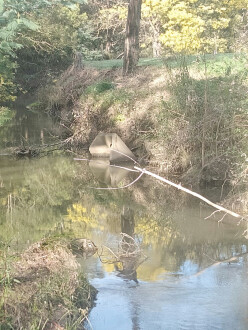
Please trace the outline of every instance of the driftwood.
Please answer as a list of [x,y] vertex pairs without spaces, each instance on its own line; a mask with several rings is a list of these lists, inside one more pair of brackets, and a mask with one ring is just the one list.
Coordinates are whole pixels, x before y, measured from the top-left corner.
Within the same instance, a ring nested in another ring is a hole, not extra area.
[[147,261],[147,256],[143,252],[140,246],[133,237],[125,233],[120,233],[121,238],[118,244],[118,248],[115,252],[110,248],[106,246],[102,246],[100,252],[98,249],[98,254],[99,258],[102,263],[113,264],[116,270],[118,271],[119,275],[123,276],[128,279],[138,282],[137,278],[137,274],[136,270],[146,259]]
[[14,155],[15,155],[18,157],[27,157],[32,158],[30,157],[35,157],[43,153],[47,153],[61,149],[65,143],[63,141],[58,143],[39,145],[35,146],[23,147],[16,148],[14,151]]

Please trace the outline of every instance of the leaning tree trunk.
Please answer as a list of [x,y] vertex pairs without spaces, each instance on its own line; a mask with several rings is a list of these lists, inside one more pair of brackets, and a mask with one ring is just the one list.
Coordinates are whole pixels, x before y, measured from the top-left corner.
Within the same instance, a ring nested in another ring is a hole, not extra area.
[[124,50],[123,69],[123,75],[131,74],[135,69],[138,63],[139,57],[139,32],[140,28],[141,10],[141,6],[142,0],[130,0],[129,2],[126,29],[125,46]]

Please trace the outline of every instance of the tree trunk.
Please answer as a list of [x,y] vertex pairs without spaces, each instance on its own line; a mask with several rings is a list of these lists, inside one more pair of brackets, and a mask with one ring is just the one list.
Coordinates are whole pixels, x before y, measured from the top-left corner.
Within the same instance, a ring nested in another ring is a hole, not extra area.
[[123,64],[123,76],[128,74],[133,73],[138,63],[139,57],[139,32],[140,28],[141,10],[141,6],[142,0],[130,0],[129,2],[126,29],[126,33],[124,53]]
[[78,52],[75,52],[73,60],[73,67],[72,65],[73,70],[77,71],[82,70],[84,66],[83,62],[82,55],[81,53],[77,51]]
[[161,44],[159,40],[159,31],[157,30],[154,31],[153,40],[153,46],[152,44],[153,51],[153,55],[154,59],[156,57],[160,57],[161,55]]

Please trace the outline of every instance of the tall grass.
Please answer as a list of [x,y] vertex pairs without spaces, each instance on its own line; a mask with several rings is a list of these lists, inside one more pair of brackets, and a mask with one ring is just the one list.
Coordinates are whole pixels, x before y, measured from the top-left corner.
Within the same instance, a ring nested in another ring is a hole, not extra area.
[[6,244],[0,248],[0,254],[2,257],[0,260],[0,329],[6,330],[11,329],[45,329],[52,328],[77,329],[85,319],[89,308],[92,306],[96,291],[88,282],[80,270],[79,265],[75,257],[67,247],[68,242],[62,238],[52,237],[43,240],[30,246],[26,251],[14,259],[8,252]]
[[205,57],[197,64],[189,66],[185,58],[182,56],[179,68],[175,69],[168,65],[167,74],[169,78],[168,89],[171,97],[166,101],[162,101],[162,108],[160,113],[161,127],[159,131],[159,137],[164,138],[170,141],[170,146],[174,147],[174,154],[178,151],[180,160],[183,158],[182,153],[187,154],[188,164],[195,165],[201,164],[202,169],[215,161],[216,164],[221,161],[223,168],[216,168],[217,175],[223,178],[223,171],[238,175],[240,169],[243,161],[243,156],[248,154],[248,144],[245,138],[247,136],[248,112],[248,99],[247,95],[248,89],[248,71],[247,62],[243,57],[240,60],[232,58],[218,63],[210,61]]

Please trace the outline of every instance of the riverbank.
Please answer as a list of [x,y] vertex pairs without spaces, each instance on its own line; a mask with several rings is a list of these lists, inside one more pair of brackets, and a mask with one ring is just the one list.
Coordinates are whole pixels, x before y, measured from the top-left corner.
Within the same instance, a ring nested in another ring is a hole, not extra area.
[[[246,75],[248,67],[246,57],[230,54],[225,55],[202,57],[181,57],[157,62],[149,66],[142,65],[138,70],[135,76],[122,77],[120,68],[114,62],[115,68],[110,66],[110,61],[99,68],[98,64],[87,65],[80,71],[70,68],[51,86],[41,92],[39,98],[50,112],[59,117],[62,122],[68,129],[69,143],[73,149],[87,148],[99,132],[113,132],[118,134],[134,152],[137,158],[156,168],[158,172],[167,175],[176,175],[185,184],[192,186],[222,186],[233,190],[233,194],[246,191],[247,160],[248,146],[246,141],[247,115],[247,110],[246,106],[248,85]],[[240,204],[245,205],[244,212],[248,211],[245,199]]]
[[[11,282],[10,292],[14,295],[14,289],[22,288],[25,283],[35,285],[35,281],[22,282],[15,272],[10,273],[10,266],[18,262],[9,251],[24,251],[29,245],[31,254],[23,261],[37,258],[43,272],[43,279],[37,269],[38,296],[52,304],[47,312],[46,305],[41,305],[44,317],[49,313],[49,321],[58,323],[59,311],[63,310],[64,299],[76,321],[80,311],[72,306],[63,288],[68,288],[68,283],[64,284],[64,266],[58,262],[60,273],[47,275],[42,267],[46,265],[41,257],[46,256],[45,262],[50,261],[47,250],[49,246],[41,246],[42,252],[32,253],[36,243],[56,232],[63,242],[63,233],[69,231],[70,237],[87,237],[97,245],[101,255],[103,246],[111,248],[115,255],[119,245],[120,233],[127,233],[142,243],[142,250],[148,258],[141,264],[129,264],[132,275],[121,265],[101,263],[96,254],[87,260],[80,260],[81,267],[92,285],[98,290],[96,304],[89,316],[89,322],[95,330],[105,328],[116,329],[122,324],[124,328],[143,327],[155,328],[159,326],[166,327],[164,319],[165,312],[170,316],[170,324],[192,326],[196,325],[195,312],[202,314],[199,306],[208,311],[208,306],[216,303],[216,291],[218,297],[225,297],[226,304],[221,304],[221,315],[214,318],[214,324],[232,324],[232,319],[238,320],[241,328],[246,326],[245,320],[239,316],[243,309],[244,284],[247,279],[246,265],[243,253],[247,252],[247,240],[244,235],[245,226],[233,224],[234,219],[217,212],[209,218],[214,210],[170,186],[162,186],[155,180],[144,175],[132,185],[139,174],[118,168],[111,168],[107,165],[100,168],[93,162],[75,161],[73,153],[61,152],[42,157],[16,159],[1,157],[0,235],[0,243],[8,255],[7,274],[21,283]],[[46,145],[54,128],[46,126],[42,116],[38,112],[32,121],[22,120],[21,124],[14,119],[5,134],[6,140],[15,142],[20,129],[26,131],[31,145],[40,139],[40,128],[48,127],[48,131],[43,137]],[[212,200],[223,195],[221,191],[211,189],[200,192]],[[35,302],[26,290],[28,302],[24,307],[28,316]],[[178,319],[178,312],[172,313],[172,309],[178,311],[185,307],[185,299],[190,302],[187,313]],[[213,325],[213,316],[209,311],[200,324]],[[52,309],[59,301],[58,319],[52,315]],[[111,186],[118,187],[129,185],[127,189],[98,189]],[[35,309],[31,312],[35,319],[39,321],[39,311]],[[237,258],[239,262],[229,265],[224,261]],[[20,301],[26,302],[17,290],[18,310]],[[157,318],[146,318],[148,309]],[[156,297],[156,306],[147,297]],[[168,294],[168,287],[172,296],[160,295],[162,291]],[[214,261],[223,263],[209,268]],[[201,292],[200,296],[192,295],[192,287],[194,292]],[[66,260],[70,261],[70,254],[65,253]],[[42,319],[41,329],[47,321]],[[30,134],[35,127],[35,137]],[[171,300],[176,302],[171,310]],[[53,254],[57,250],[57,240]],[[136,318],[133,313],[138,310]],[[206,286],[209,292],[206,297]],[[194,279],[195,287],[191,286]],[[164,307],[169,309],[161,312]],[[226,315],[230,315],[227,321]]]
[[96,295],[96,290],[92,287],[79,269],[79,265],[75,257],[68,247],[68,242],[62,238],[48,238],[33,244],[24,252],[19,256],[10,253],[7,246],[0,246],[0,293],[1,297],[0,304],[0,329],[75,329],[84,322],[92,305]]

